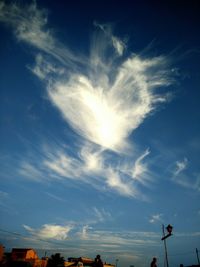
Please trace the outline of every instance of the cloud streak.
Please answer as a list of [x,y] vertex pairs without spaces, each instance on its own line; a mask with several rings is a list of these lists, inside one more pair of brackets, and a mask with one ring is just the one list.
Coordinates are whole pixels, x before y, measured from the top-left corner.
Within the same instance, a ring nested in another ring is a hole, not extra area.
[[176,164],[176,169],[174,173],[175,177],[176,176],[178,175],[186,169],[188,165],[188,161],[187,158],[183,158],[185,159],[182,161],[177,161]]
[[197,173],[194,173],[196,172],[188,174],[187,170],[188,170],[190,166],[189,162],[187,158],[185,158],[181,161],[176,161],[175,165],[175,169],[173,172],[173,174],[172,181],[181,186],[185,188],[192,189],[196,191],[200,192],[200,175],[197,171]]
[[[112,191],[123,196],[134,197],[140,196],[135,187],[134,181],[129,173],[125,173],[122,166],[109,163],[106,162],[104,158],[104,152],[100,152],[99,150],[94,150],[92,146],[86,146],[81,148],[81,152],[77,158],[70,156],[63,150],[51,147],[40,152],[40,159],[30,158],[31,164],[28,159],[22,162],[20,167],[18,173],[28,180],[38,182],[44,182],[54,180],[59,181],[59,180],[71,182],[86,183],[89,185],[102,192]],[[127,163],[125,168],[128,168]],[[121,175],[123,172],[123,178]],[[131,162],[130,167],[131,169]]]
[[95,244],[103,248],[107,247],[112,248],[120,248],[122,246],[130,247],[135,246],[143,246],[146,244],[154,246],[160,245],[158,243],[159,234],[151,232],[135,232],[131,231],[129,232],[125,231],[119,232],[104,230],[96,230],[92,227],[88,225],[83,226],[81,232],[79,230],[81,225],[74,223],[74,225],[65,225],[65,226],[54,224],[45,224],[41,226],[41,227],[37,229],[33,229],[32,227],[25,225],[22,226],[30,233],[33,238],[43,241],[47,240],[51,241],[55,240],[56,241],[63,241],[63,246],[66,241],[74,240],[75,242],[79,241],[84,242],[86,246]]

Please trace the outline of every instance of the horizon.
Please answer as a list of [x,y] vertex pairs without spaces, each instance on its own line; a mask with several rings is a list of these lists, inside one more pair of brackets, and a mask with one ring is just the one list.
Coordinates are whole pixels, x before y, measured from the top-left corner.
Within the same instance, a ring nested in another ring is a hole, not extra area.
[[[56,249],[47,249],[35,248],[31,248],[23,247],[23,246],[19,248],[7,248],[7,249],[4,247],[5,250],[4,253],[11,253],[13,249],[32,249],[37,252],[36,253],[39,258],[40,259],[44,258],[42,257],[49,258],[53,255],[58,254],[56,253],[60,254],[60,256],[64,258],[65,261],[67,261],[71,258],[77,258],[75,259],[82,258],[95,259],[96,255],[95,253],[91,253],[91,252],[86,255],[79,255],[77,252],[70,256],[65,253],[67,253],[66,251],[67,249],[60,248]],[[124,266],[124,264],[121,264],[120,259],[113,259],[111,258],[106,260],[100,255],[103,262],[105,264],[117,266]],[[191,263],[187,265],[182,265],[186,267],[189,266],[199,266],[198,263],[198,255],[199,251],[200,250],[196,249],[198,251],[195,251],[197,259],[196,260],[194,263]],[[164,259],[164,254],[163,257]],[[86,266],[88,265],[83,265]],[[91,256],[88,256],[89,255]]]
[[0,122],[1,128],[0,137],[0,165],[1,169],[0,180],[0,242],[6,247],[18,247],[23,246],[53,249],[62,248],[82,256],[89,251],[100,255],[109,262],[119,260],[119,267],[133,266],[144,267],[149,266],[153,257],[158,258],[158,267],[165,266],[164,249],[162,226],[173,225],[172,235],[166,240],[170,267],[194,264],[197,260],[195,249],[200,250],[200,167],[199,161],[200,145],[200,33],[199,1],[159,1],[155,0],[135,2],[126,0],[90,1],[63,1],[33,0],[23,1],[1,0],[0,5],[0,31],[1,35],[0,50]]

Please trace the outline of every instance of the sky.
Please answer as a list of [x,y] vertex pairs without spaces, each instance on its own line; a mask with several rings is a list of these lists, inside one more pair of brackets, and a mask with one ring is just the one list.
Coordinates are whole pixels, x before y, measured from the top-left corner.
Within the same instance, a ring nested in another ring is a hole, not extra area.
[[170,266],[197,264],[196,249],[200,250],[200,114],[200,37],[199,32],[200,22],[198,1],[98,1],[63,1],[38,0],[34,1],[4,1],[0,0],[0,169],[0,241],[8,251],[11,247],[33,247],[41,255],[59,252],[66,258],[83,256],[94,257],[99,253],[103,260],[110,263],[117,263],[121,267],[131,266],[149,266],[152,258],[157,257],[159,266],[165,266],[162,226],[173,225],[173,235],[167,239],[168,258]]

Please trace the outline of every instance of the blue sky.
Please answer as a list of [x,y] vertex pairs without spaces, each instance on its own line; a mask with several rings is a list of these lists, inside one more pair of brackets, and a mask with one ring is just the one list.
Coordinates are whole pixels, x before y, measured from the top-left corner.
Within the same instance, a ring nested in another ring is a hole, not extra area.
[[148,266],[153,256],[158,257],[159,267],[164,264],[162,236],[162,223],[166,226],[170,223],[174,226],[173,236],[167,240],[170,266],[174,266],[181,263],[187,265],[196,263],[195,248],[200,249],[200,166],[199,162],[200,142],[200,101],[200,67],[199,8],[197,1],[167,2],[160,3],[156,1],[141,2],[117,1],[32,1],[0,1],[0,29],[1,33],[0,52],[0,93],[1,147],[0,214],[1,241],[6,248],[27,246],[35,248],[42,253],[43,249],[53,252],[60,251],[66,258],[72,256],[87,256],[94,257],[97,253],[102,255],[103,260],[113,263],[119,258],[119,266]]

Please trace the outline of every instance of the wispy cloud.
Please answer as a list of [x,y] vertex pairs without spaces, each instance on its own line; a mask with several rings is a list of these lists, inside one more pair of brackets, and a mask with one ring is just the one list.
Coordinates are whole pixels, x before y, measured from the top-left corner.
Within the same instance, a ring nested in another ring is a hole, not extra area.
[[82,231],[79,233],[78,234],[80,237],[80,239],[84,240],[88,239],[88,230],[92,229],[92,227],[88,225],[84,225],[82,228]]
[[58,201],[65,202],[66,202],[66,200],[54,194],[47,192],[44,193],[49,196],[51,198]]
[[163,214],[156,214],[152,215],[149,221],[151,223],[156,223],[164,221],[163,220]]
[[108,168],[106,174],[106,184],[111,188],[117,192],[118,192],[119,195],[133,197],[131,196],[136,197],[137,195],[137,191],[136,189],[129,179],[124,182],[124,179],[121,178],[120,173],[116,171],[112,168]]
[[69,225],[65,226],[59,225],[49,224],[45,224],[39,229],[34,229],[29,226],[25,225],[22,226],[33,236],[38,237],[36,238],[46,239],[63,240],[67,239],[68,235],[68,234],[73,228],[73,226]]
[[47,10],[43,9],[39,9],[35,0],[29,5],[25,5],[21,6],[15,3],[7,4],[3,1],[0,6],[0,20],[6,23],[12,27],[18,40],[25,42],[30,45],[50,55],[61,63],[65,65],[70,65],[72,68],[75,67],[74,62],[79,63],[84,59],[79,55],[75,56],[69,49],[61,44],[54,35],[54,32],[47,27],[48,20],[47,15]]
[[144,174],[148,173],[147,172],[147,165],[143,163],[143,161],[145,158],[146,157],[150,154],[150,151],[148,150],[146,150],[143,154],[136,159],[132,172],[132,176],[133,178],[138,180],[142,182],[143,184],[145,181],[145,179],[139,179],[143,176],[144,178]]
[[[112,29],[111,25],[106,24],[102,24],[95,22],[94,21],[94,25],[102,31],[106,37],[107,41],[107,43],[111,43],[113,46],[118,56],[122,56],[126,47],[126,46],[125,42],[124,42],[117,37],[113,35],[112,30]],[[96,41],[95,43],[95,47],[92,54],[93,55],[97,56],[98,52],[97,54],[96,45]],[[104,45],[100,42],[99,48],[100,46],[99,53],[102,49],[102,45]],[[101,57],[98,57],[100,58],[96,61],[101,61]],[[101,37],[100,38],[101,40]]]
[[60,181],[58,180],[80,183],[87,183],[88,187],[89,185],[102,192],[114,192],[122,196],[139,198],[144,200],[145,199],[144,195],[140,192],[139,186],[148,186],[152,179],[147,178],[149,177],[146,164],[144,168],[142,160],[145,157],[140,155],[136,161],[137,166],[141,165],[140,175],[135,179],[132,175],[133,160],[127,158],[126,163],[116,164],[115,162],[111,163],[108,156],[104,150],[99,150],[90,145],[80,146],[80,152],[77,152],[77,157],[69,156],[65,150],[57,147],[49,147],[47,150],[47,146],[38,153],[40,156],[28,158],[21,163],[17,172],[28,180],[38,182],[49,182],[52,180]]
[[56,153],[51,155],[50,158],[44,161],[43,164],[47,167],[53,172],[57,174],[59,176],[64,177],[76,179],[74,178],[78,177],[78,178],[80,177],[79,170],[79,165],[77,161],[71,157],[61,151],[59,151]]
[[188,164],[188,162],[187,158],[185,158],[181,161],[177,161],[176,164],[176,168],[174,174],[176,177],[178,175],[187,168]]
[[[25,42],[38,50],[34,67],[29,67],[33,73],[46,83],[46,90],[48,99],[60,112],[64,120],[79,136],[82,141],[82,147],[76,148],[76,155],[72,156],[66,151],[59,149],[47,153],[43,151],[43,158],[37,162],[24,161],[20,166],[20,173],[28,178],[41,181],[45,176],[49,179],[68,179],[88,183],[99,190],[112,191],[123,196],[144,198],[138,189],[138,185],[147,186],[151,180],[146,163],[143,162],[150,152],[146,150],[143,154],[133,156],[134,160],[130,160],[130,151],[132,152],[132,143],[129,139],[130,136],[156,108],[157,104],[161,104],[169,99],[166,94],[159,94],[158,88],[170,85],[172,81],[166,56],[159,56],[150,58],[138,54],[128,53],[125,42],[113,34],[111,26],[94,23],[95,33],[91,44],[90,55],[78,54],[69,49],[69,45],[62,44],[55,35],[54,30],[48,28],[47,10],[39,9],[35,1],[30,5],[22,6],[15,4],[7,4],[2,2],[0,6],[0,20],[11,26],[18,40]],[[118,158],[127,156],[127,164],[119,164],[109,158],[110,150]],[[124,52],[126,49],[126,57]]]
[[[167,74],[164,70],[160,71],[165,65],[165,58],[142,59],[138,56],[131,56],[120,66],[116,66],[117,72],[115,76],[115,80],[111,83],[109,81],[113,75],[112,69],[107,73],[102,74],[107,80],[107,84],[99,82],[96,84],[97,77],[90,78],[82,74],[73,73],[68,81],[60,81],[49,86],[48,91],[49,97],[52,102],[60,111],[63,117],[72,127],[76,131],[84,138],[105,148],[113,150],[118,152],[124,150],[128,147],[127,139],[131,132],[138,128],[145,118],[154,108],[156,103],[166,100],[165,96],[159,96],[153,93],[155,87],[168,85]],[[152,70],[155,70],[155,76],[152,76]]]
[[98,220],[99,221],[101,222],[106,221],[111,219],[112,217],[110,213],[111,212],[106,211],[103,207],[103,209],[100,209],[100,210],[95,207],[94,208],[94,213]]
[[181,161],[176,161],[176,164],[175,169],[173,172],[172,181],[181,186],[186,188],[191,189],[198,191],[200,191],[200,174],[195,172],[191,172],[189,173],[188,174],[187,169],[189,169],[189,162],[187,158],[185,158]]
[[45,180],[45,177],[43,171],[39,170],[37,167],[30,163],[26,161],[22,161],[24,162],[21,162],[19,170],[18,169],[19,174],[25,177],[30,180],[36,181],[37,182],[41,182]]
[[87,241],[87,244],[92,244],[92,246],[97,245],[102,248],[109,248],[118,249],[122,251],[126,248],[125,250],[128,248],[132,248],[136,246],[141,247],[147,245],[157,246],[160,235],[159,233],[151,232],[144,232],[124,231],[120,231],[100,230],[96,229],[94,225],[92,226],[88,225],[84,225],[81,229],[81,231],[79,231],[77,226],[77,229],[74,229],[74,237],[70,237],[71,239],[75,238],[76,239],[77,237],[84,241],[84,240]]
[[29,69],[37,76],[42,80],[48,79],[48,77],[52,77],[53,75],[57,75],[56,76],[65,74],[65,69],[62,67],[58,67],[57,64],[53,63],[50,63],[47,59],[46,61],[45,57],[40,53],[36,55],[35,64],[34,68],[29,66]]
[[94,150],[93,146],[89,145],[88,145],[81,147],[80,157],[83,161],[84,162],[85,170],[88,173],[97,173],[102,171],[104,164],[104,160],[103,155],[101,150]]

